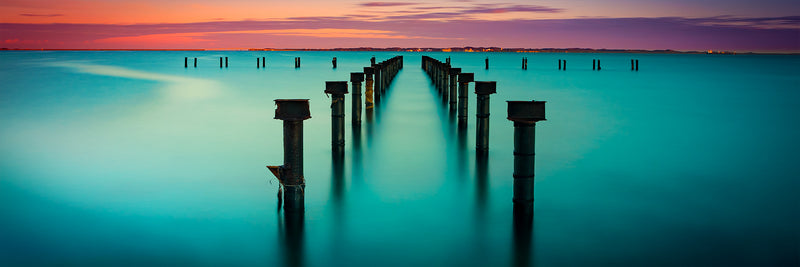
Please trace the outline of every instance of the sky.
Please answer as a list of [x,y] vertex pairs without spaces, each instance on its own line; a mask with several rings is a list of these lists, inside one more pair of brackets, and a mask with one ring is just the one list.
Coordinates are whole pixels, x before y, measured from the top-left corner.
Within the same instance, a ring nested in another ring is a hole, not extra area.
[[194,49],[289,48],[392,47],[441,47],[490,46],[510,48],[664,49],[706,51],[800,52],[800,3],[795,0],[564,0],[533,1],[509,0],[374,1],[322,0],[277,1],[267,0],[229,0],[223,1],[201,0],[0,0],[0,47],[34,49]]

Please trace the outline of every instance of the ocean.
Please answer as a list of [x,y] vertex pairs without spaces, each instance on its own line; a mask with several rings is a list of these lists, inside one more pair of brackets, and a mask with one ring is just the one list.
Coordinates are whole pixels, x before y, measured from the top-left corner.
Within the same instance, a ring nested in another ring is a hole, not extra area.
[[[0,54],[0,266],[62,265],[81,266],[271,266],[291,264],[310,266],[697,266],[720,265],[797,266],[800,262],[800,118],[800,55],[368,52],[220,51],[7,51]],[[324,94],[325,81],[348,81],[351,72],[361,72],[373,55],[379,62],[401,54],[405,64],[375,109],[373,120],[364,120],[360,138],[353,138],[350,119],[351,94],[346,96],[346,155],[342,165],[334,165],[331,155],[331,99]],[[484,163],[475,159],[475,84],[469,86],[469,125],[462,139],[445,106],[419,64],[423,54],[443,61],[449,56],[453,66],[475,74],[475,81],[497,81],[497,94],[491,95],[489,158]],[[312,118],[304,122],[305,210],[300,234],[284,220],[277,199],[279,183],[264,166],[283,164],[282,121],[274,119],[275,98],[309,98]],[[536,175],[533,223],[521,232],[512,217],[513,123],[506,119],[506,100],[546,100],[546,119],[536,125]],[[602,71],[592,71],[592,59],[601,59]],[[256,68],[255,58],[266,57],[266,68]],[[630,71],[630,59],[639,59],[639,71]],[[219,68],[219,57],[229,57],[229,67]],[[568,60],[567,70],[558,70],[558,59]],[[521,69],[521,57],[528,57],[528,70]],[[301,68],[294,68],[293,57],[301,57]],[[331,68],[331,58],[337,57],[338,68]]]

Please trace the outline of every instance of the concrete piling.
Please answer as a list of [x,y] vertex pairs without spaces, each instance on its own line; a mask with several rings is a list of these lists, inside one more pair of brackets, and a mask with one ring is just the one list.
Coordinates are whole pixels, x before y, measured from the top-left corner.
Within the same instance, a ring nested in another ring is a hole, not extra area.
[[364,67],[363,70],[364,70],[365,80],[365,109],[371,110],[374,106],[373,95],[374,91],[373,87],[374,81],[373,77],[374,71],[375,70],[371,67]]
[[284,164],[280,166],[266,166],[270,171],[280,181],[283,192],[284,211],[288,213],[302,213],[304,209],[304,193],[305,188],[303,172],[303,121],[307,119],[311,118],[308,99],[276,99],[275,119],[283,120],[283,132]]
[[496,93],[496,81],[475,81],[475,93],[477,96],[476,119],[476,150],[478,154],[484,154],[488,153],[489,145],[489,127],[490,105],[490,94]]
[[348,93],[348,81],[326,81],[326,86],[325,93],[332,95],[331,113],[332,121],[332,148],[334,157],[344,157],[344,149],[345,143],[344,134],[345,100],[344,95]]
[[535,129],[535,125],[537,121],[545,120],[545,101],[507,101],[508,105],[508,115],[507,119],[514,122],[514,163],[513,204],[532,208],[534,197]]
[[469,83],[474,81],[474,73],[460,73],[458,76],[458,81],[459,85],[458,92],[458,128],[466,128],[467,126],[468,117],[467,113],[468,111],[468,87]]
[[361,101],[361,83],[364,79],[364,73],[357,73],[355,72],[351,74],[350,82],[352,83],[352,127],[359,127],[361,123],[362,104]]

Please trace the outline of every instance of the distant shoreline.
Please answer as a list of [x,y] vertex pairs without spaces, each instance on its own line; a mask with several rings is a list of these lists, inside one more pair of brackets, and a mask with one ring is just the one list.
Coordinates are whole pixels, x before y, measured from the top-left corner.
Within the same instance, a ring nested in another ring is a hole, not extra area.
[[798,55],[800,52],[747,52],[725,51],[680,51],[667,49],[663,50],[620,49],[601,49],[579,48],[510,48],[488,47],[464,47],[442,48],[401,48],[397,47],[381,48],[360,47],[356,48],[309,49],[256,48],[239,48],[217,49],[33,49],[11,48],[0,48],[0,51],[330,51],[395,52],[480,52],[484,53],[489,52],[526,53],[613,53],[644,54],[701,54],[752,55],[756,54],[761,55]]

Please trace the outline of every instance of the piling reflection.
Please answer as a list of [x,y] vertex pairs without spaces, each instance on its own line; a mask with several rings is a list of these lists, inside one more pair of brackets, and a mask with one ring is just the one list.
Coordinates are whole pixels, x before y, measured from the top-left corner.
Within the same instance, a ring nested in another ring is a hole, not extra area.
[[533,205],[525,203],[515,203],[513,209],[513,221],[512,223],[513,239],[512,266],[532,266],[534,257],[532,242],[533,232]]
[[282,252],[284,266],[303,266],[303,257],[304,251],[303,247],[304,241],[304,211],[297,211],[295,212],[284,212],[284,219],[282,224],[279,223],[279,229],[283,238]]

